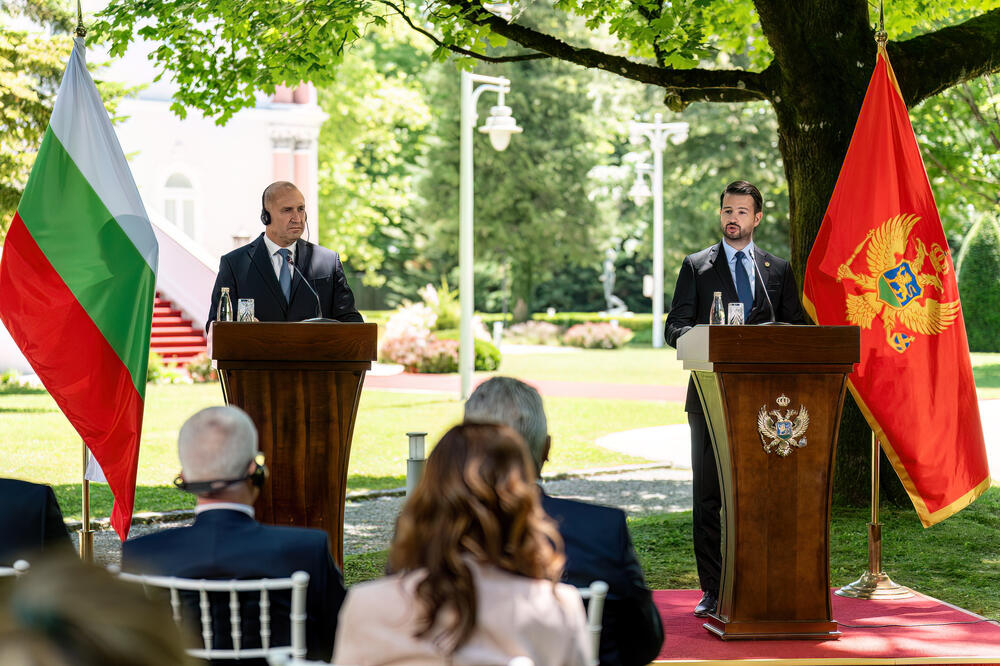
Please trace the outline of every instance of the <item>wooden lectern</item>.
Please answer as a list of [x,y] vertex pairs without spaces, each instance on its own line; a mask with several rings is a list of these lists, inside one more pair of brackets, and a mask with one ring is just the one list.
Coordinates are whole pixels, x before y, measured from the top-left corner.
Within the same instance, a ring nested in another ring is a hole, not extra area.
[[820,326],[698,326],[678,338],[677,355],[692,372],[714,445],[722,499],[722,576],[717,610],[703,626],[722,639],[833,639],[841,635],[832,616],[829,583],[829,532],[833,463],[847,376],[859,360],[860,330],[856,327]]
[[373,324],[309,322],[289,323],[255,323],[213,322],[210,341],[211,357],[216,361],[226,404],[240,407],[248,413],[258,428],[260,450],[265,454],[271,474],[254,507],[258,519],[263,523],[321,528],[329,534],[331,551],[337,564],[343,567],[343,527],[348,465],[353,429],[365,373],[376,358],[377,325]]

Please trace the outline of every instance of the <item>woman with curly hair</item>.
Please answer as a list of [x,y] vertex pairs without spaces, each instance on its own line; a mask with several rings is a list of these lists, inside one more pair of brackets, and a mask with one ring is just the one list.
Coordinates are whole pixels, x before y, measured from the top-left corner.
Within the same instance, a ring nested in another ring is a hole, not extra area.
[[541,508],[532,464],[521,436],[506,426],[465,422],[448,431],[430,454],[422,479],[399,516],[388,560],[392,576],[352,587],[340,612],[333,662],[361,666],[404,664],[505,665],[514,657],[529,657],[537,666],[585,666],[590,654],[582,602],[576,589],[558,582],[564,560],[559,532]]

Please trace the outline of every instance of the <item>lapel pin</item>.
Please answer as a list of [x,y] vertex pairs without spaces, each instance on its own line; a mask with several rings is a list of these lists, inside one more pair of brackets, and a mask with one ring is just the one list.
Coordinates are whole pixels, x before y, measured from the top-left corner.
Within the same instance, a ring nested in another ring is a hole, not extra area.
[[765,267],[770,267],[770,263],[769,261],[765,261],[764,264]]

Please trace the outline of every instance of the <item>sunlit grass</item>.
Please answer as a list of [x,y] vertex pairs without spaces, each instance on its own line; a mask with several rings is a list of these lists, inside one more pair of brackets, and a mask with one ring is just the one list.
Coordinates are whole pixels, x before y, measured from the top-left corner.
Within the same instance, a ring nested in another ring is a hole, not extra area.
[[674,349],[667,347],[660,349],[627,347],[619,350],[583,350],[568,348],[557,349],[573,349],[567,352],[546,354],[505,354],[502,360],[498,374],[540,380],[686,386],[689,373],[683,369]]
[[[462,419],[462,404],[456,397],[445,394],[411,394],[366,389],[362,394],[349,467],[348,491],[393,488],[404,485],[408,444],[406,432],[427,431],[428,450],[450,426]],[[0,446],[4,452],[0,475],[52,484],[68,519],[81,516],[82,445],[79,438],[47,393],[30,391],[0,395]],[[643,461],[594,446],[595,438],[625,429],[683,422],[681,405],[637,401],[546,398],[546,405],[554,447],[546,472],[554,472],[628,464]],[[150,385],[148,390],[137,481],[136,511],[160,511],[193,507],[193,498],[172,488],[172,482],[179,470],[176,448],[177,431],[185,419],[200,408],[223,403],[218,384],[199,385]],[[112,498],[104,484],[92,484],[91,509],[93,517],[110,516]]]

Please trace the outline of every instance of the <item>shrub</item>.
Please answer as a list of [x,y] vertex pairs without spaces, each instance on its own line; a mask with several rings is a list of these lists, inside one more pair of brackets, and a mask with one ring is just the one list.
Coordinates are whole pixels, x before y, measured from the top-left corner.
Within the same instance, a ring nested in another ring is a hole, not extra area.
[[416,304],[407,304],[401,307],[391,315],[385,326],[385,341],[395,338],[411,337],[427,338],[434,327],[438,316],[426,305],[422,303]]
[[381,355],[383,362],[396,363],[403,365],[407,372],[416,372],[420,363],[424,357],[424,351],[429,342],[429,337],[410,334],[384,338],[381,347]]
[[148,358],[146,380],[147,383],[155,383],[162,376],[164,368],[162,358],[159,354],[150,350]]
[[[474,370],[479,371],[494,371],[499,367],[502,356],[498,348],[489,341],[476,336],[474,340]],[[460,332],[454,329],[434,332],[434,337],[440,340],[444,340],[455,341],[457,350]]]
[[151,350],[149,356],[147,368],[147,383],[164,384],[177,384],[192,383],[192,378],[178,367],[174,365],[167,364],[160,355]]
[[218,375],[216,370],[212,365],[211,359],[204,352],[195,357],[188,363],[187,368],[188,373],[194,383],[204,383],[218,381]]
[[972,229],[968,237],[959,264],[959,289],[970,351],[979,352],[1000,352],[1000,281],[997,277],[1000,273],[1000,224],[986,217]]
[[0,386],[20,387],[22,383],[19,371],[12,369],[0,373]]
[[504,338],[511,343],[537,345],[560,345],[561,328],[553,323],[543,321],[533,320],[512,325],[504,334]]
[[443,340],[432,338],[423,351],[423,356],[417,367],[417,371],[425,373],[452,373],[458,371],[458,341],[452,340]]
[[438,329],[449,329],[458,327],[461,314],[461,308],[457,290],[450,290],[447,280],[443,279],[439,290],[429,283],[423,288],[418,291],[425,305],[436,314],[436,321],[433,328]]
[[633,335],[630,329],[622,327],[609,323],[585,323],[575,325],[567,330],[563,338],[564,343],[568,345],[586,348],[617,349],[627,343]]

